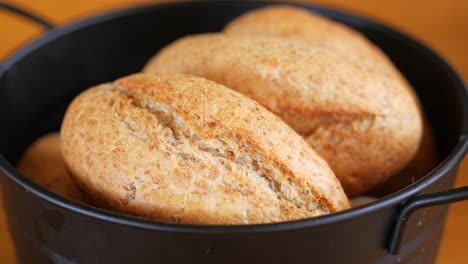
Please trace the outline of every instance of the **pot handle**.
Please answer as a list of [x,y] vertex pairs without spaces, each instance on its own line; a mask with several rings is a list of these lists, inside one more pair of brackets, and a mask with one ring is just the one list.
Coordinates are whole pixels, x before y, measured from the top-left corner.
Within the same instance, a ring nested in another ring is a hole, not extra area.
[[[45,28],[47,31],[55,28],[55,26],[51,23],[36,15],[6,3],[2,2],[0,2],[0,9],[2,9],[16,14],[28,19],[29,20]],[[0,61],[0,71],[1,73],[3,69],[3,65]]]
[[3,9],[11,12],[21,16],[28,19],[33,22],[40,25],[46,29],[49,30],[53,29],[55,26],[51,23],[36,15],[18,8],[9,4],[1,2],[0,3],[0,9]]
[[416,196],[401,205],[397,218],[396,218],[394,227],[390,235],[390,237],[388,249],[388,253],[392,255],[397,255],[399,252],[404,232],[409,218],[413,212],[421,208],[457,202],[465,200],[468,200],[468,186],[457,188],[450,190],[429,194],[425,194]]

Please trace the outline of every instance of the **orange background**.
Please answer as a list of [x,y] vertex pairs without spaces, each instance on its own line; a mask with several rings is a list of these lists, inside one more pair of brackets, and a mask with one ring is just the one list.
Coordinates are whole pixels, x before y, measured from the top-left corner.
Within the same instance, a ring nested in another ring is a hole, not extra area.
[[[320,0],[318,1],[307,1],[350,11],[375,19],[401,30],[426,43],[449,61],[459,72],[464,79],[468,79],[468,21],[465,17],[468,6],[468,1],[464,0],[414,0],[410,1],[402,0],[359,0],[355,1],[337,0]],[[61,0],[43,0],[39,1],[27,0],[10,0],[9,3],[33,12],[47,19],[56,25],[61,25],[84,17],[115,8],[144,3],[163,1],[99,0],[65,1]],[[468,201],[451,206],[437,263],[442,264],[449,264],[466,263],[468,242]],[[42,31],[41,28],[16,16],[0,10],[0,62],[23,44],[40,35]],[[7,230],[2,207],[0,200],[0,263],[15,263],[14,251]],[[462,162],[456,186],[468,186],[468,158]]]

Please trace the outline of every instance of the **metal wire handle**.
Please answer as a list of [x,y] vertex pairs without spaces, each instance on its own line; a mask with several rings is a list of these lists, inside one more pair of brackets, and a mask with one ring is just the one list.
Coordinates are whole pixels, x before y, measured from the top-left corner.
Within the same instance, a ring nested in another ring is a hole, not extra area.
[[[41,17],[11,5],[6,3],[0,2],[0,8],[13,13],[21,16],[28,19],[28,20],[37,24],[45,28],[47,31],[52,29],[56,27],[53,24],[42,18]],[[0,73],[3,69],[3,63],[0,62]]]
[[41,17],[31,13],[18,8],[9,4],[5,3],[0,3],[0,8],[11,12],[19,15],[28,19],[33,22],[42,26],[48,30],[53,29],[55,26],[51,23],[42,18]]
[[462,187],[449,190],[430,194],[425,194],[417,196],[409,200],[401,206],[396,222],[392,231],[389,242],[388,251],[389,254],[396,255],[399,253],[400,248],[405,229],[409,218],[413,212],[421,208],[457,202],[465,200],[468,200],[468,186],[464,186],[466,187]]

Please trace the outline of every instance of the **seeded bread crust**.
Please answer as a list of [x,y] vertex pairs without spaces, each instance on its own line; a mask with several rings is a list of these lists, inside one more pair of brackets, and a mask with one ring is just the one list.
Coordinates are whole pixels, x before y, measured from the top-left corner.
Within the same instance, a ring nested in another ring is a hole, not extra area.
[[61,130],[63,156],[70,171],[82,188],[100,203],[111,209],[163,221],[198,224],[248,224],[278,222],[306,218],[339,211],[349,207],[349,203],[338,181],[323,159],[316,154],[304,140],[278,118],[253,100],[213,82],[201,78],[177,74],[152,75],[148,74],[137,74],[89,89],[74,99],[66,113]]

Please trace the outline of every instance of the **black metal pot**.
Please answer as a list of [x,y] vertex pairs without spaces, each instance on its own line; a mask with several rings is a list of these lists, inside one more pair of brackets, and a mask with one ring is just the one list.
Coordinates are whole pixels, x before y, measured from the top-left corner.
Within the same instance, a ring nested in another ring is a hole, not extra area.
[[464,156],[468,146],[468,99],[464,84],[451,67],[430,50],[414,40],[385,26],[354,15],[319,7],[307,6],[309,9],[344,23],[362,32],[386,52],[414,86],[434,128],[440,152],[440,165],[414,185],[366,206],[331,215],[286,223],[244,226],[198,226],[160,223],[117,214],[70,201],[47,191],[19,174],[12,166],[28,144],[46,132],[58,130],[66,107],[75,95],[87,87],[139,71],[146,61],[163,46],[182,36],[194,33],[220,30],[226,22],[248,10],[266,5],[262,2],[211,1],[147,6],[112,12],[51,30],[35,41],[15,53],[0,66],[0,181],[8,221],[20,263],[280,263],[433,263],[435,258],[448,206],[426,207],[468,198],[468,187],[452,190],[458,164]]

